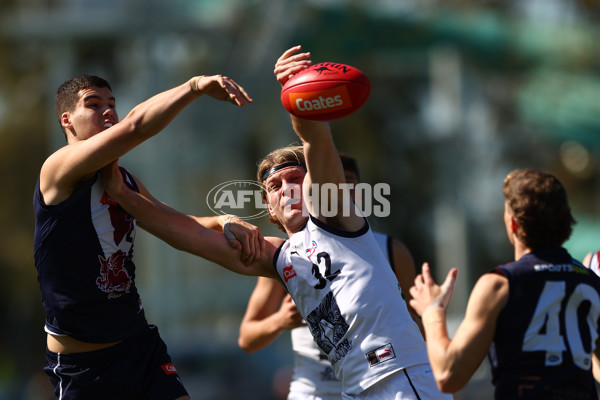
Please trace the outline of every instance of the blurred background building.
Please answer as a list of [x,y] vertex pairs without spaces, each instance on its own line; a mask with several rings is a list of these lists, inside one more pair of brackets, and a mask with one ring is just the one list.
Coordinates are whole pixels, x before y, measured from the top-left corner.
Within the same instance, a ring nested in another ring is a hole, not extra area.
[[[124,157],[120,162],[139,177],[156,197],[184,212],[209,216],[206,196],[210,189],[227,180],[253,180],[258,159],[274,148],[297,141],[279,97],[279,85],[273,77],[273,65],[283,50],[301,43],[315,62],[330,61],[358,66],[371,80],[372,90],[368,103],[356,114],[331,124],[339,150],[358,156],[364,182],[390,184],[391,216],[371,219],[373,226],[406,242],[418,266],[428,260],[440,278],[454,265],[461,269],[452,307],[454,326],[460,321],[470,289],[479,275],[513,257],[502,223],[503,200],[501,188],[504,175],[514,168],[535,167],[553,172],[565,183],[578,224],[566,247],[578,258],[600,247],[600,184],[599,180],[600,82],[599,2],[595,0],[462,1],[412,0],[103,0],[1,0],[0,11],[0,167],[4,195],[0,199],[0,317],[0,400],[50,400],[47,378],[41,374],[45,345],[42,310],[33,262],[33,228],[32,193],[39,169],[46,156],[65,143],[54,113],[54,91],[66,78],[85,73],[99,74],[111,82],[121,118],[138,102],[200,74],[225,74],[242,84],[254,99],[254,104],[240,109],[203,97],[186,109],[168,128]],[[257,354],[247,355],[237,348],[238,327],[256,279],[235,275],[196,257],[180,253],[142,232],[136,246],[138,284],[149,321],[158,325],[193,399],[284,399],[292,354],[287,334]],[[473,380],[456,399],[491,398],[492,388],[486,360]],[[264,221],[256,221],[268,236],[281,234]]]

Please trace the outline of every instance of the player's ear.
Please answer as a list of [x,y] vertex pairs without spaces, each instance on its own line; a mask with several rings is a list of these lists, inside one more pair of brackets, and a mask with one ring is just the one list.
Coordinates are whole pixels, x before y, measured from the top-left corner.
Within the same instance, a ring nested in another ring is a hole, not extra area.
[[67,112],[63,112],[60,119],[61,126],[66,135],[69,136],[67,135],[77,136],[75,132],[72,128],[74,127],[70,118],[70,114]]
[[67,128],[71,127],[71,123],[68,112],[63,112],[60,119],[61,125],[63,128]]
[[517,223],[514,217],[512,215],[511,217],[511,229],[513,234],[516,234],[518,227]]

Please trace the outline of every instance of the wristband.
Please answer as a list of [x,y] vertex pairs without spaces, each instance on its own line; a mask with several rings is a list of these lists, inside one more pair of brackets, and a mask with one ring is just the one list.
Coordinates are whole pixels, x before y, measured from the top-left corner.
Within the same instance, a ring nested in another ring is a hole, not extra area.
[[236,237],[231,233],[230,228],[230,222],[234,217],[235,216],[231,215],[227,217],[223,226],[223,232],[226,237],[229,241],[236,240]]
[[202,75],[198,76],[196,76],[190,79],[189,84],[190,82],[191,90],[196,93],[200,93],[200,91],[198,88],[198,81],[204,76]]

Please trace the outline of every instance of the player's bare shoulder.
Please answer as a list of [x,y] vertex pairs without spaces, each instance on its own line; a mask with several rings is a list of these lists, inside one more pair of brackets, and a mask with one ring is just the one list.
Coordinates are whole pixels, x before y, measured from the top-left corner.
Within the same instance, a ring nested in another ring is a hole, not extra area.
[[58,204],[68,198],[73,192],[78,184],[83,180],[92,178],[95,173],[90,173],[82,176],[77,173],[81,170],[74,167],[72,154],[77,153],[72,150],[78,148],[77,143],[62,147],[48,157],[41,166],[39,178],[40,182],[40,191],[46,205],[53,205]]
[[268,253],[272,251],[271,256],[274,256],[275,253],[280,246],[284,243],[286,239],[276,237],[268,236],[270,237],[265,237],[265,240]]

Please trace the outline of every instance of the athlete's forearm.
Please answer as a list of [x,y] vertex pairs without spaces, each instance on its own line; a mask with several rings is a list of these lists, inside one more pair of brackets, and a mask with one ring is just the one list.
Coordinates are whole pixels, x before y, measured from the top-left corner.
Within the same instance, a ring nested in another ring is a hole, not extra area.
[[226,221],[232,215],[226,214],[227,215],[210,216],[198,217],[194,217],[200,224],[210,229],[217,230],[215,231],[223,232],[223,227]]
[[445,308],[433,306],[425,310],[422,316],[422,322],[425,330],[427,351],[434,376],[438,387],[442,392],[453,393],[463,388],[469,381],[485,356],[485,349],[489,349],[489,344],[484,336],[478,337],[472,337],[464,333],[468,330],[463,322],[451,341],[448,334]]
[[180,250],[191,252],[194,248],[193,239],[197,230],[207,229],[200,224],[191,216],[186,215],[156,201],[150,199],[137,192],[129,190],[125,190],[118,193],[111,193],[111,195],[127,212],[135,217],[139,225],[145,230],[176,248]]
[[168,125],[184,108],[202,94],[193,91],[189,81],[178,86],[166,91],[159,93],[133,108],[127,116],[123,119],[122,123],[129,124],[131,130],[137,138],[142,141],[155,135]]
[[261,320],[255,320],[243,321],[240,327],[240,332],[238,340],[238,344],[246,353],[252,353],[264,348],[273,342],[282,332],[284,330],[282,325],[278,321],[277,314],[272,314]]
[[451,362],[449,358],[448,350],[451,342],[447,330],[446,312],[443,308],[431,307],[424,312],[421,319],[426,338],[427,352],[435,379],[438,387],[441,391],[448,392],[452,392],[459,389],[454,387]]

